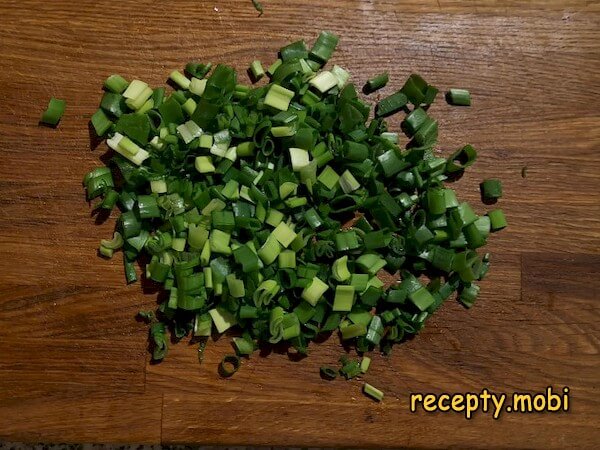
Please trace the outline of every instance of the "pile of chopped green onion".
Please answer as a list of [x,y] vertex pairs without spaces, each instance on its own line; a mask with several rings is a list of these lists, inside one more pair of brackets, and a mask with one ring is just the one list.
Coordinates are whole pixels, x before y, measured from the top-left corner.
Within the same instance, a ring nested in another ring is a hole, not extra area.
[[[285,343],[303,355],[308,352],[309,343],[320,335],[334,332],[361,353],[378,349],[387,355],[394,344],[420,332],[429,318],[454,292],[465,306],[471,307],[479,292],[478,283],[489,269],[489,254],[477,254],[490,234],[507,226],[501,209],[479,216],[444,183],[449,177],[455,178],[476,160],[476,150],[468,144],[444,158],[435,152],[439,123],[427,112],[439,91],[418,75],[410,75],[401,88],[378,103],[371,118],[371,107],[360,98],[348,72],[337,65],[324,69],[339,41],[336,35],[323,31],[310,50],[302,40],[281,48],[278,58],[265,70],[260,61],[254,61],[249,70],[255,82],[268,75],[269,81],[256,87],[240,82],[234,69],[225,65],[189,63],[183,73],[174,70],[170,76],[174,92],[112,74],[106,81],[102,102],[90,122],[114,152],[110,166],[93,169],[83,179],[89,201],[100,197],[97,208],[121,210],[113,240],[102,240],[99,253],[109,258],[121,248],[127,283],[136,282],[135,260],[148,259],[144,276],[163,285],[168,294],[155,313],[142,313],[149,322],[154,359],[161,360],[168,352],[169,332],[179,339],[189,335],[202,338],[234,328],[238,336],[232,339],[237,355],[226,355],[219,370],[228,377],[239,367],[239,356],[252,354],[261,344]],[[498,179],[482,182],[483,197],[496,200],[502,193]],[[389,129],[383,117],[399,112],[405,115],[402,124],[403,136]],[[365,83],[364,92],[374,92],[389,83],[387,72]],[[471,104],[469,91],[452,90],[448,97],[458,105]],[[344,364],[343,374],[362,372],[368,360]],[[383,272],[397,275],[398,282],[389,286],[380,279]],[[383,394],[370,385],[364,389],[379,400]]]

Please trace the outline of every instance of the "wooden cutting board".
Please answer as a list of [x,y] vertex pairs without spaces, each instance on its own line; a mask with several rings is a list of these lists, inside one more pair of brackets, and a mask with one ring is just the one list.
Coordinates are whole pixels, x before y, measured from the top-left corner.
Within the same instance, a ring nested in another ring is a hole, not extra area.
[[[0,29],[0,438],[25,441],[238,444],[307,446],[591,448],[600,441],[600,335],[600,5],[595,1],[370,1],[264,0],[265,13],[260,19],[249,0],[156,2],[144,1],[1,1]],[[114,220],[96,225],[80,181],[106,150],[91,140],[87,122],[97,106],[104,78],[113,72],[161,86],[169,72],[192,60],[230,63],[242,72],[255,57],[269,64],[280,46],[300,38],[312,41],[323,28],[340,34],[341,41],[333,62],[349,69],[357,86],[380,71],[389,70],[391,82],[375,100],[396,90],[411,72],[419,72],[439,88],[465,87],[473,94],[473,108],[451,108],[440,100],[430,111],[440,120],[441,148],[445,154],[468,141],[480,150],[480,160],[456,186],[462,196],[485,210],[478,200],[478,181],[489,176],[503,179],[505,195],[499,204],[509,216],[510,228],[490,239],[493,267],[475,307],[469,311],[449,301],[418,337],[395,349],[391,357],[376,355],[366,380],[386,391],[380,405],[360,394],[361,381],[322,381],[317,374],[321,365],[334,363],[343,351],[336,338],[311,347],[310,357],[296,362],[284,354],[254,356],[230,379],[219,379],[216,368],[222,354],[231,350],[228,338],[210,344],[203,365],[197,363],[196,348],[185,341],[173,346],[163,364],[149,365],[145,326],[134,319],[137,310],[154,306],[157,293],[125,284],[120,259],[105,261],[95,256],[99,238],[110,236]],[[468,422],[460,413],[409,412],[410,392],[541,392],[547,387],[570,387],[570,411],[560,413],[504,414],[497,420],[481,412]],[[56,131],[36,125],[51,96],[67,99],[67,111]]]

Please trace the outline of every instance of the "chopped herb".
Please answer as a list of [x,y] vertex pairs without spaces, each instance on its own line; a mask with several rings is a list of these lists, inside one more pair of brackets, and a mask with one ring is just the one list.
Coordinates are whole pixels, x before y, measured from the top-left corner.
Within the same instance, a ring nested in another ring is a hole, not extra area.
[[154,320],[155,316],[153,311],[139,311],[137,315],[145,321],[149,323],[150,322],[153,320]]
[[66,106],[65,100],[51,98],[48,105],[47,109],[43,113],[41,117],[40,122],[54,127],[57,125],[61,118],[64,113]]
[[376,388],[368,383],[365,383],[363,387],[363,392],[378,402],[382,400],[384,396],[384,393],[380,390]]
[[324,366],[320,368],[321,377],[327,380],[332,380],[336,378],[337,376],[337,372],[334,368]]
[[227,378],[232,376],[240,368],[241,362],[240,358],[236,355],[225,355],[222,360],[219,366],[219,373],[222,377]]
[[[232,376],[241,366],[240,356],[251,356],[260,345],[281,343],[301,355],[308,354],[312,342],[331,332],[362,354],[378,350],[389,354],[393,345],[419,333],[430,316],[455,292],[463,306],[472,307],[480,290],[478,283],[489,270],[489,255],[477,252],[493,234],[507,226],[506,216],[499,208],[480,215],[444,183],[447,178],[459,175],[476,161],[477,153],[470,144],[443,158],[435,152],[439,124],[428,112],[439,90],[414,73],[400,88],[377,104],[373,119],[370,105],[360,98],[347,70],[340,67],[325,68],[338,43],[338,36],[323,31],[311,48],[302,39],[282,47],[275,62],[265,71],[270,81],[262,86],[243,84],[232,67],[191,62],[168,77],[176,90],[167,95],[164,88],[153,88],[141,80],[127,80],[114,73],[104,83],[106,91],[90,122],[98,134],[114,152],[109,164],[92,170],[83,178],[88,200],[97,202],[95,207],[119,213],[114,238],[100,240],[99,255],[109,258],[121,250],[127,283],[137,281],[135,261],[147,261],[144,277],[162,285],[165,291],[156,312],[141,311],[138,316],[149,323],[152,358],[159,361],[167,356],[169,340],[191,335],[199,340],[198,359],[201,363],[208,337],[233,329],[238,335],[232,341],[236,355],[225,355],[217,370],[224,377]],[[339,371],[325,366],[319,371],[324,379],[357,377],[369,370],[370,357],[359,359],[342,358]],[[384,118],[399,111],[403,117],[401,130],[411,142],[400,148],[399,130],[390,130]],[[485,200],[498,199],[503,194],[499,180],[488,179],[480,186]],[[52,99],[44,121],[57,124],[65,104]],[[380,89],[389,81],[386,72],[366,82],[365,91]],[[254,80],[265,76],[263,65],[255,59],[249,70]],[[364,392],[379,401],[382,392],[366,383]],[[466,94],[451,89],[453,103],[464,104]],[[398,271],[402,281],[389,286],[382,281]],[[344,225],[355,214],[354,222]]]
[[252,3],[254,7],[259,13],[259,17],[262,16],[263,12],[264,12],[262,4],[257,0],[252,0]]
[[381,74],[367,81],[367,82],[363,88],[363,92],[366,94],[372,93],[382,88],[387,84],[389,80],[389,76],[387,72]]
[[447,102],[452,105],[457,106],[471,106],[471,97],[469,91],[462,89],[450,89],[446,95]]

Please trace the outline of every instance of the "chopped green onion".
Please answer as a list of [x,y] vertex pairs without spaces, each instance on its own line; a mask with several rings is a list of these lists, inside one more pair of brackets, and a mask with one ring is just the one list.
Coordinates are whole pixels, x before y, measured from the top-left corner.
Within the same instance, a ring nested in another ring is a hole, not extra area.
[[[374,119],[370,114],[371,106],[359,96],[348,71],[337,65],[324,68],[339,40],[333,33],[322,32],[310,50],[302,39],[281,47],[279,58],[267,70],[270,79],[263,86],[242,85],[232,67],[192,62],[169,76],[176,90],[167,95],[164,87],[153,89],[140,79],[129,82],[116,74],[108,77],[100,104],[90,123],[113,151],[111,166],[94,169],[83,178],[88,200],[98,199],[94,207],[119,214],[113,240],[101,240],[98,253],[105,258],[122,248],[126,282],[137,281],[135,261],[147,259],[145,277],[162,284],[166,292],[149,324],[153,360],[163,359],[168,351],[169,331],[176,340],[190,334],[199,339],[198,358],[202,360],[208,336],[235,328],[242,334],[232,342],[238,356],[228,355],[218,368],[224,377],[239,369],[239,355],[250,355],[261,343],[284,343],[300,355],[308,354],[308,345],[322,334],[334,332],[361,354],[379,349],[387,355],[394,344],[419,333],[429,317],[455,292],[466,307],[472,306],[480,290],[476,283],[488,273],[490,255],[477,253],[492,233],[507,226],[503,212],[497,209],[480,217],[445,184],[446,178],[457,178],[478,156],[470,144],[446,158],[437,156],[438,121],[427,113],[439,90],[414,73],[397,91],[377,104]],[[339,373],[349,380],[366,372],[372,360],[367,356],[360,360],[342,358]],[[482,195],[485,201],[501,197],[501,185],[493,179],[482,182]],[[365,83],[365,93],[384,87],[389,79],[386,71]],[[248,70],[253,81],[265,76],[262,64],[255,59]],[[399,131],[383,118],[401,111]],[[338,371],[327,368],[321,370],[323,378],[334,378]],[[402,281],[389,287],[386,271]],[[404,132],[410,142],[405,147],[398,131]]]
[[494,179],[485,179],[480,185],[481,192],[482,198],[486,201],[492,201],[502,197],[502,186],[500,180]]
[[384,396],[384,393],[380,390],[376,388],[368,383],[365,383],[363,387],[363,392],[378,402],[382,400]]
[[360,367],[361,371],[363,374],[367,372],[370,366],[371,362],[371,358],[364,356],[361,361],[360,363]]
[[111,127],[112,127],[113,123],[108,117],[102,109],[98,109],[91,117],[91,122],[93,126],[97,136],[101,137],[105,135]]
[[284,217],[284,214],[277,210],[273,209],[269,209],[268,214],[264,222],[274,227],[277,227],[282,221]]
[[346,340],[354,338],[361,336],[364,336],[367,332],[365,325],[361,324],[351,324],[340,328],[342,340]]
[[419,310],[424,311],[430,306],[434,303],[434,299],[430,292],[424,287],[420,287],[420,288],[413,292],[409,293],[408,297]]
[[348,194],[360,188],[360,184],[352,174],[349,170],[346,170],[340,177],[338,181],[344,193]]
[[328,91],[334,87],[338,85],[338,78],[332,73],[328,71],[323,71],[309,81],[309,84],[320,92],[324,93]]
[[352,308],[354,300],[354,293],[355,291],[354,286],[337,285],[336,289],[333,306],[333,311],[346,312],[350,311]]
[[141,95],[148,87],[146,83],[139,80],[133,80],[128,86],[126,90],[121,94],[127,99],[134,99]]
[[310,162],[310,159],[308,151],[298,148],[289,148],[290,158],[291,163],[293,171],[299,171],[304,168],[308,166]]
[[209,313],[213,323],[219,333],[222,333],[236,324],[237,322],[233,314],[227,310],[223,308],[218,307],[210,310]]
[[261,79],[265,74],[265,72],[260,61],[258,60],[254,60],[251,64],[249,69],[252,76],[253,81],[257,81]]
[[190,81],[190,83],[188,88],[191,93],[201,96],[203,95],[206,88],[207,80],[205,79],[199,79],[194,77]]
[[215,229],[210,232],[209,238],[209,242],[211,253],[219,253],[227,255],[231,254],[231,249],[229,243],[230,243],[231,235],[218,229]]
[[337,371],[330,367],[324,366],[320,368],[320,373],[322,377],[323,378],[327,380],[332,380],[336,378],[337,376]]
[[181,125],[177,126],[177,130],[182,138],[187,145],[194,140],[202,135],[202,129],[194,122],[190,120]]
[[185,66],[185,71],[192,76],[197,78],[202,79],[209,73],[212,67],[211,63],[204,64],[195,62],[190,62]]
[[503,212],[501,209],[496,209],[491,211],[487,215],[490,220],[490,225],[491,231],[495,232],[501,230],[507,226],[507,222]]
[[126,90],[122,94],[125,99],[125,102],[131,109],[136,110],[142,107],[145,102],[149,99],[153,92],[152,90],[146,83],[139,80],[133,80],[128,86]]
[[196,317],[194,321],[194,336],[203,337],[209,337],[211,333],[212,327],[212,319],[209,313],[204,313],[202,314],[196,314]]
[[468,90],[460,89],[450,89],[446,95],[447,102],[452,105],[457,106],[471,106],[471,98],[470,94]]
[[360,365],[358,361],[353,359],[349,360],[345,357],[341,357],[340,361],[343,365],[339,372],[347,379],[351,379],[361,374]]
[[180,87],[187,90],[190,86],[190,80],[184,75],[180,72],[176,70],[175,70],[170,74],[169,78],[174,82]]
[[267,73],[272,77],[277,70],[283,63],[284,62],[280,59],[278,59],[267,69]]
[[317,178],[319,182],[320,182],[324,185],[329,189],[333,189],[337,184],[340,178],[340,176],[336,173],[334,169],[329,166],[326,166]]
[[186,112],[188,116],[192,116],[197,106],[196,102],[191,98],[188,98],[181,106],[182,110]]
[[246,339],[238,337],[233,337],[233,343],[235,347],[236,353],[241,356],[242,355],[250,355],[254,350],[254,344]]
[[474,163],[476,159],[477,155],[476,151],[471,145],[467,145],[462,148],[449,157],[446,167],[446,172],[450,173],[462,171]]
[[384,72],[371,79],[369,79],[363,88],[364,94],[369,94],[374,92],[386,86],[389,80],[389,76],[387,72]]
[[264,103],[266,105],[271,106],[276,109],[284,111],[287,111],[291,101],[294,96],[294,92],[281,86],[276,84],[272,84],[265,98]]
[[285,223],[280,222],[270,235],[277,240],[283,247],[287,248],[297,236],[295,232]]
[[41,117],[41,122],[52,126],[56,126],[64,113],[66,106],[65,100],[57,99],[53,97],[50,100],[47,109],[43,113]]
[[259,17],[263,15],[264,12],[262,4],[257,0],[252,0],[252,3],[254,7],[259,13]]
[[480,287],[473,283],[464,287],[462,291],[459,296],[459,300],[464,306],[468,308],[472,307],[479,293]]
[[335,234],[335,240],[336,246],[338,251],[342,252],[343,251],[353,250],[361,246],[359,242],[355,231],[346,231],[348,232],[343,232]]
[[310,52],[310,56],[320,62],[323,63],[327,62],[331,57],[338,43],[338,37],[334,34],[326,31],[322,31],[313,46]]
[[347,264],[348,260],[348,256],[346,255],[336,260],[333,264],[332,271],[333,276],[337,281],[342,282],[347,280],[352,276],[348,269]]
[[124,241],[121,235],[118,231],[115,231],[112,240],[101,240],[101,247],[112,250],[116,250],[122,247],[124,243]]
[[318,278],[314,277],[308,286],[302,291],[301,298],[308,302],[314,307],[323,295],[329,288],[329,286]]
[[380,101],[376,106],[376,117],[386,117],[395,113],[399,111],[406,106],[408,100],[406,95],[401,92],[397,92]]
[[113,74],[108,77],[104,82],[104,86],[108,91],[119,94],[123,93],[129,84],[124,78],[117,74]]
[[341,89],[345,86],[348,81],[350,77],[350,76],[349,72],[339,66],[335,65],[334,65],[331,71],[331,72],[337,79],[337,86],[340,90]]
[[202,174],[203,173],[210,173],[216,171],[215,167],[212,163],[212,161],[211,157],[207,156],[199,156],[195,158],[195,167],[198,172]]
[[257,307],[261,307],[265,305],[268,305],[279,291],[280,287],[276,281],[272,280],[266,280],[261,283],[253,294],[253,298],[254,302]]
[[158,179],[156,180],[151,180],[150,183],[152,193],[161,194],[166,193],[167,191],[167,185],[164,179]]
[[107,140],[107,144],[114,150],[132,162],[137,165],[141,165],[150,155],[148,152],[140,147],[128,138],[116,132],[113,137]]
[[376,254],[370,253],[368,254],[364,254],[357,258],[355,262],[358,267],[367,272],[371,275],[374,275],[386,265],[385,259]]
[[405,94],[408,99],[413,105],[418,106],[423,103],[425,103],[426,95],[427,90],[428,86],[424,79],[417,74],[411,74],[405,83],[401,90],[401,92]]
[[295,269],[296,267],[296,255],[294,251],[290,250],[283,250],[278,256],[278,265],[280,269],[286,268]]
[[277,259],[283,248],[279,242],[273,237],[269,237],[265,242],[260,248],[257,253],[263,263],[268,265],[273,263]]
[[160,217],[160,209],[159,209],[156,197],[149,195],[139,195],[137,201],[139,217],[143,219],[147,218],[151,218]]
[[237,372],[241,364],[241,359],[236,355],[225,355],[219,365],[219,374],[223,377],[227,378],[232,376],[236,372]]

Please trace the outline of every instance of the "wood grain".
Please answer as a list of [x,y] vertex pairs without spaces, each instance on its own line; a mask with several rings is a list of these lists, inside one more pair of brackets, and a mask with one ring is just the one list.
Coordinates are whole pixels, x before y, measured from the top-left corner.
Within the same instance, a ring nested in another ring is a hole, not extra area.
[[[0,438],[30,441],[189,443],[284,445],[302,446],[594,448],[599,439],[599,377],[600,157],[600,3],[585,1],[338,0],[333,2],[264,0],[265,14],[259,19],[249,0],[199,1],[0,1],[0,278]],[[198,366],[195,347],[183,342],[173,346],[163,365],[147,363],[145,327],[133,319],[137,310],[155,305],[156,292],[143,292],[139,285],[125,286],[120,261],[100,261],[95,253],[98,240],[111,234],[113,219],[96,224],[81,188],[82,176],[99,163],[105,146],[93,149],[87,123],[98,104],[102,80],[113,71],[160,86],[170,71],[193,59],[229,63],[242,72],[255,57],[270,63],[277,49],[294,38],[312,40],[324,28],[342,36],[334,61],[350,71],[356,84],[386,69],[393,80],[374,100],[391,92],[414,70],[441,88],[466,87],[475,98],[472,108],[451,108],[441,101],[430,110],[441,122],[440,150],[444,155],[468,141],[480,149],[480,161],[455,185],[461,196],[477,205],[479,180],[493,176],[503,179],[505,195],[500,204],[507,214],[511,226],[489,243],[495,263],[476,306],[468,312],[455,303],[445,305],[422,334],[396,350],[388,359],[376,354],[366,380],[386,390],[385,402],[375,404],[360,394],[360,381],[326,383],[317,376],[319,366],[334,363],[342,350],[336,338],[312,347],[311,356],[301,361],[279,353],[249,359],[233,379],[221,380],[215,370],[222,354],[232,350],[227,338],[210,344],[202,366]],[[468,422],[459,414],[412,414],[407,410],[410,392],[523,391],[538,392],[549,386],[572,388],[572,411],[560,414],[504,414],[498,422],[481,413]],[[65,98],[69,106],[57,130],[36,125],[50,96]]]
[[162,395],[158,394],[125,394],[121,392],[109,390],[98,391],[63,385],[52,389],[30,386],[30,390],[25,394],[19,394],[1,389],[2,401],[0,405],[0,439],[27,442],[66,442],[157,443],[161,438]]

